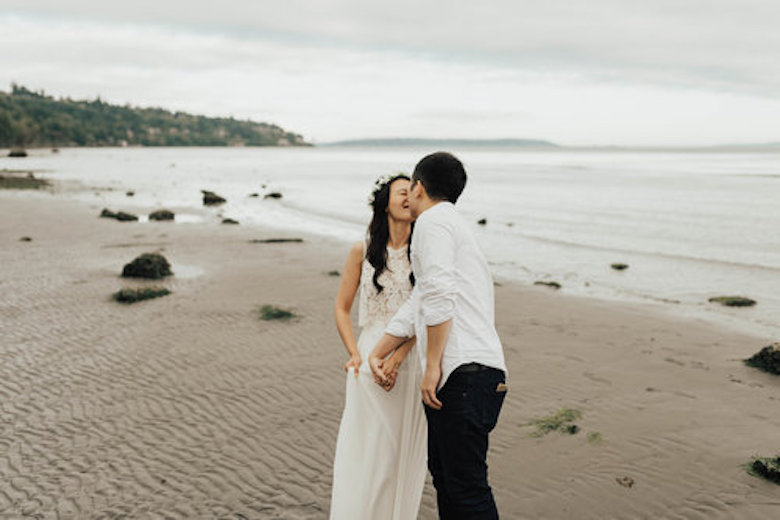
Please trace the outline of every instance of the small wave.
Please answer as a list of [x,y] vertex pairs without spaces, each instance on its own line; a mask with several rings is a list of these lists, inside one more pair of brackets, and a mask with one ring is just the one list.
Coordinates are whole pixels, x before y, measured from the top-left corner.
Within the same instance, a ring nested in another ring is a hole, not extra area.
[[561,245],[574,248],[608,252],[621,254],[640,255],[670,259],[675,260],[681,260],[705,263],[707,264],[763,270],[773,272],[780,272],[780,267],[749,263],[739,262],[671,253],[612,247],[599,245],[582,243],[522,233],[518,233],[517,236],[530,240],[551,244]]

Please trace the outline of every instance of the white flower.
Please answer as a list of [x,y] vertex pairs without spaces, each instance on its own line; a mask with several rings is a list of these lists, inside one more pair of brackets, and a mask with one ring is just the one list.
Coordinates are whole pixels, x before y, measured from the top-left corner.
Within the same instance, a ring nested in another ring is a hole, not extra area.
[[401,172],[396,172],[383,175],[376,180],[374,184],[371,192],[368,198],[368,204],[373,205],[376,196],[381,189],[389,182],[400,175],[405,175]]

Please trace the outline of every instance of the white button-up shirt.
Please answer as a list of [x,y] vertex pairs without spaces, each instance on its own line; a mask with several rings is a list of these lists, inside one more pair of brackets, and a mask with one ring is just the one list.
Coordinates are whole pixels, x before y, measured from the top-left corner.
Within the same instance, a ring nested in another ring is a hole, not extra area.
[[412,294],[397,312],[384,331],[396,337],[417,337],[416,343],[424,371],[427,357],[427,327],[443,323],[451,319],[452,323],[441,361],[442,375],[438,388],[443,387],[450,374],[460,365],[474,362],[506,371],[503,349],[495,328],[494,307],[494,284],[485,259],[469,226],[450,202],[439,202],[421,214],[416,221],[411,246],[411,262],[416,281]]

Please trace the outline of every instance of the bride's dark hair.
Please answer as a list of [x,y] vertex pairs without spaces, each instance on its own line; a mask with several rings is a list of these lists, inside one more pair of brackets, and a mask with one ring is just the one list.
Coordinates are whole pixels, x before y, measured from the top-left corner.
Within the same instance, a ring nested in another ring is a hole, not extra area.
[[[372,218],[367,230],[368,238],[366,257],[374,269],[372,282],[380,294],[384,288],[378,281],[379,276],[387,269],[387,244],[389,237],[388,215],[387,210],[390,198],[390,187],[393,182],[399,179],[411,180],[409,176],[403,173],[400,173],[380,178],[376,183],[370,199],[370,204],[373,210]],[[411,272],[409,278],[412,285],[415,283],[414,276]],[[407,258],[410,259],[410,248],[407,248]],[[414,223],[412,223],[411,230],[413,231]],[[411,242],[411,233],[408,241]]]

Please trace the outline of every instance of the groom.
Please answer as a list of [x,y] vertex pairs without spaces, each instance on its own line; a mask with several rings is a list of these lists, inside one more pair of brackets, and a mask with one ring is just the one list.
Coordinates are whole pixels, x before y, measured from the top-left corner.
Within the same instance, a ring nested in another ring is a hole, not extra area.
[[368,361],[379,383],[393,381],[395,374],[384,374],[381,357],[415,334],[424,372],[421,389],[428,425],[428,464],[436,491],[440,519],[498,519],[498,514],[487,476],[488,437],[495,425],[506,393],[504,354],[495,328],[493,282],[485,259],[477,244],[470,227],[457,212],[454,205],[465,187],[467,176],[462,163],[450,153],[440,152],[425,156],[416,166],[411,180],[409,205],[416,222],[411,245],[411,259],[416,285],[410,297],[390,322]]

